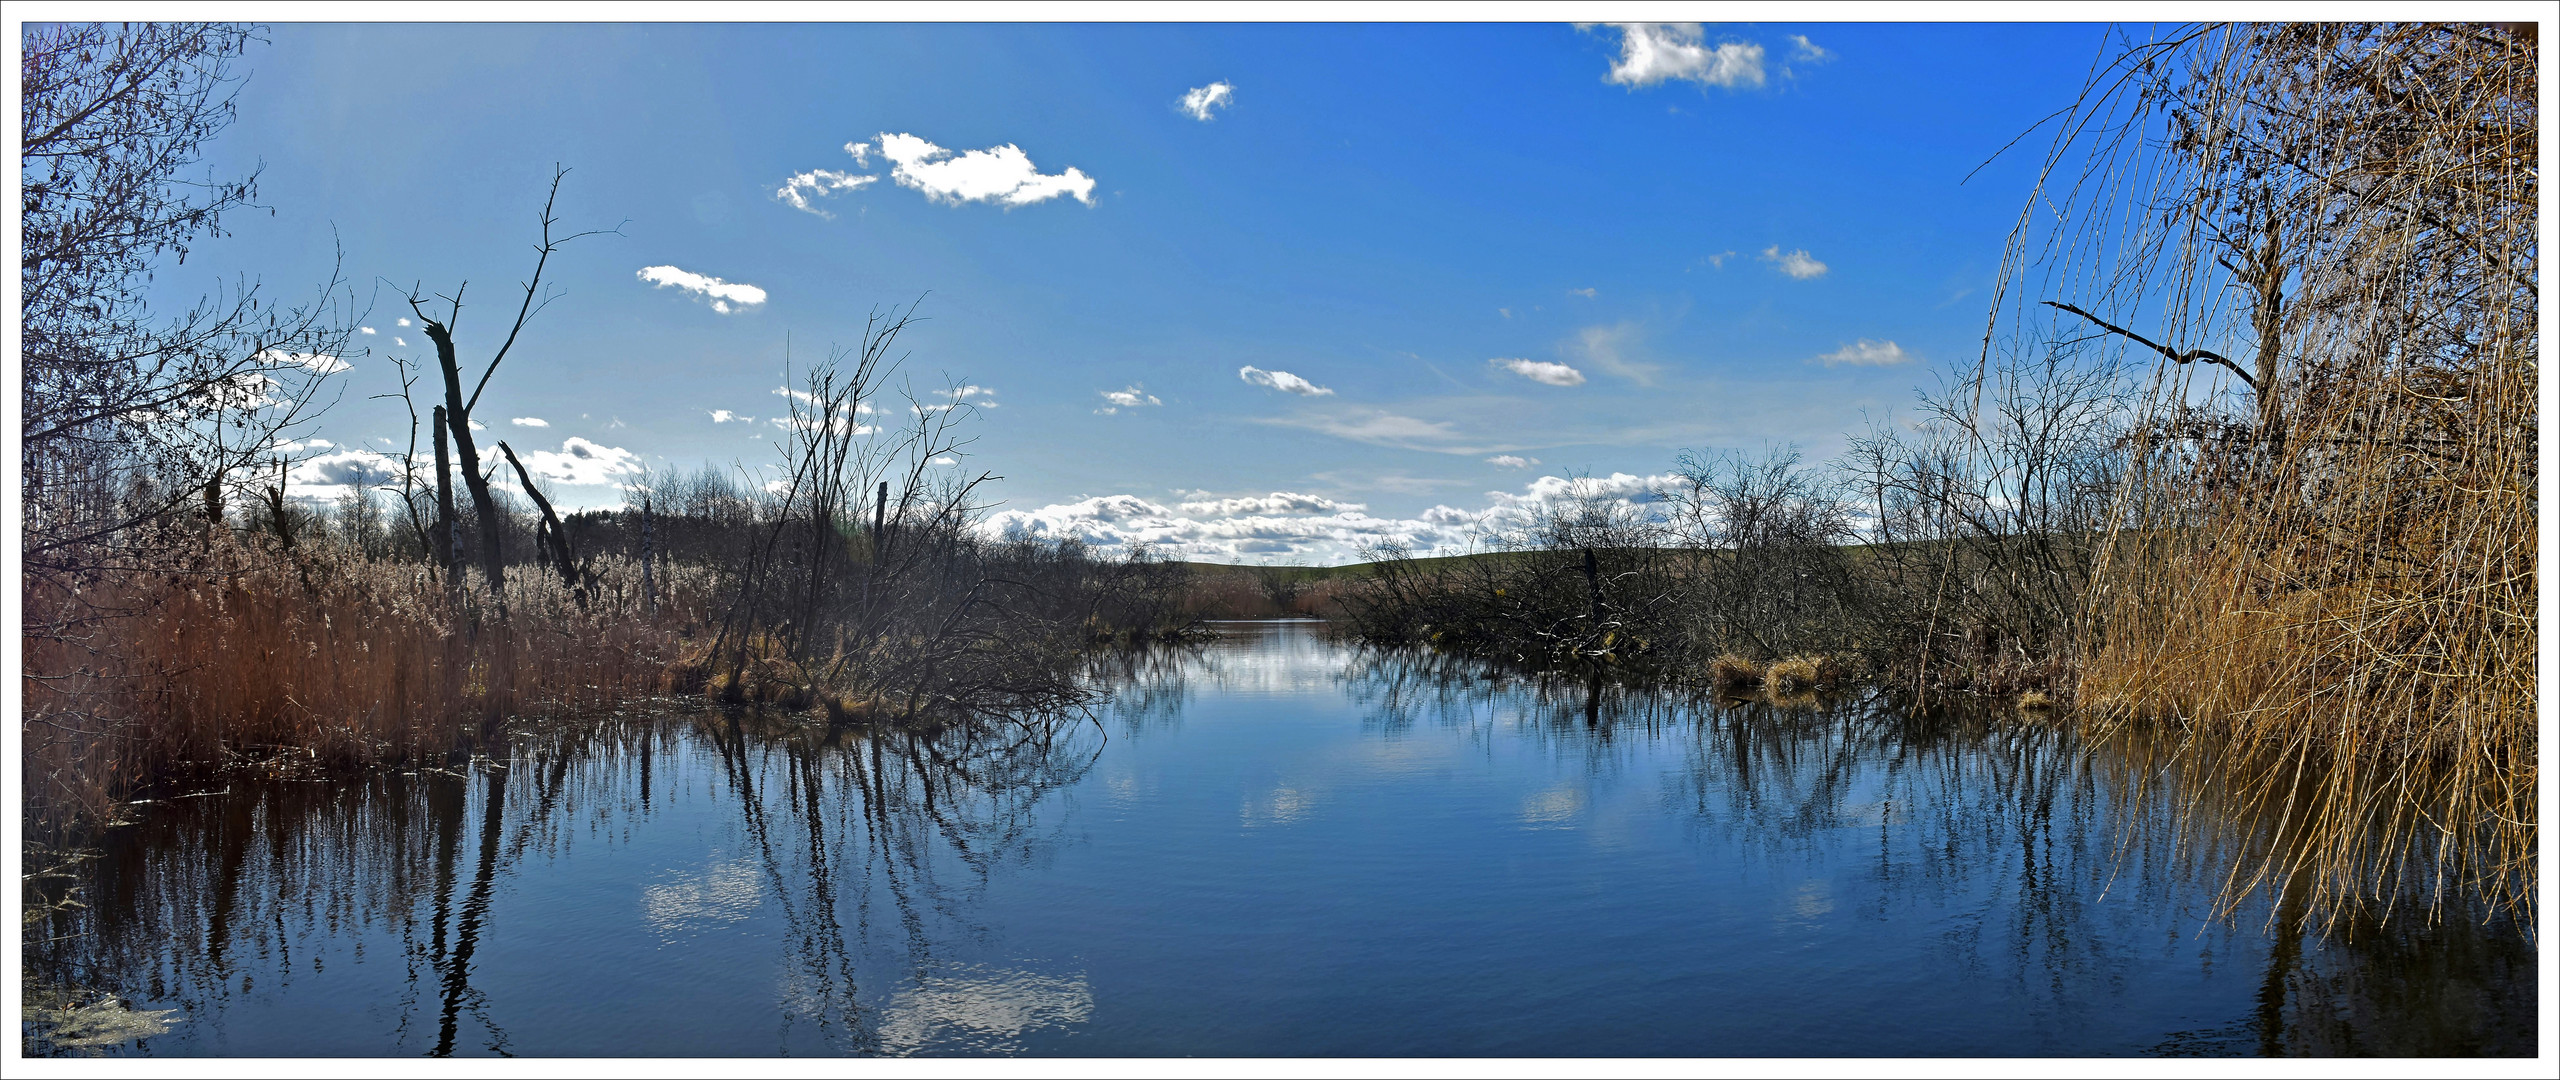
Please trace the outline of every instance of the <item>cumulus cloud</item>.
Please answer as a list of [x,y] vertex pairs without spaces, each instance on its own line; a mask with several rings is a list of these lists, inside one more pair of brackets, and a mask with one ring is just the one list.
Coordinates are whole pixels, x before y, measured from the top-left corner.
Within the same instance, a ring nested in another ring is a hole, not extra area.
[[1606,81],[1632,87],[1651,86],[1674,78],[1709,86],[1729,88],[1765,85],[1764,47],[1751,42],[1729,42],[1710,47],[1704,44],[1702,28],[1696,24],[1658,24],[1630,23],[1611,25],[1622,34],[1620,55],[1611,68]]
[[1157,406],[1163,405],[1160,399],[1143,391],[1142,384],[1132,384],[1123,390],[1100,392],[1108,403],[1104,406],[1093,411],[1098,415],[1113,415],[1123,409]]
[[[877,425],[864,425],[840,412],[828,419],[826,427],[839,434],[868,435],[877,433],[880,429]],[[818,430],[820,426],[818,418],[810,415],[769,418],[768,422],[779,429],[789,432],[812,431]],[[943,409],[951,407],[947,406],[927,406],[926,409]]]
[[1738,252],[1731,250],[1727,250],[1706,257],[1706,261],[1714,268],[1720,269],[1725,261],[1735,256]]
[[359,327],[360,333],[369,336],[376,335],[377,331],[373,328],[369,327]]
[[1485,458],[1486,462],[1493,464],[1499,467],[1516,469],[1538,464],[1540,460],[1533,457],[1527,458],[1515,455],[1504,454]]
[[1326,396],[1335,393],[1330,388],[1320,387],[1301,377],[1284,371],[1267,371],[1247,364],[1239,370],[1239,377],[1247,383],[1302,396]]
[[741,415],[725,409],[709,410],[709,414],[715,423],[726,423],[734,421],[745,423],[753,423],[755,418]]
[[538,478],[567,485],[612,485],[625,478],[636,477],[645,470],[639,455],[626,449],[604,446],[579,437],[569,437],[559,451],[538,450],[521,456],[526,469]]
[[1778,246],[1772,245],[1761,253],[1761,258],[1774,264],[1779,271],[1797,280],[1809,280],[1827,274],[1828,266],[1810,256],[1808,252],[1802,249],[1782,253]]
[[1407,519],[1369,516],[1364,505],[1291,492],[1233,499],[1195,499],[1171,508],[1131,494],[1111,495],[992,515],[986,529],[999,538],[1056,541],[1072,538],[1105,551],[1123,552],[1142,544],[1163,555],[1212,561],[1244,561],[1253,556],[1290,555],[1325,564],[1362,560],[1378,545],[1393,544],[1423,555],[1481,550],[1495,533],[1522,527],[1549,513],[1592,510],[1638,517],[1660,518],[1664,505],[1657,493],[1674,477],[1642,477],[1621,473],[1605,478],[1541,478],[1514,492],[1487,492],[1487,504],[1474,509],[1438,505]]
[[1340,502],[1321,496],[1287,492],[1273,492],[1265,496],[1186,501],[1177,505],[1186,514],[1222,517],[1250,514],[1268,515],[1338,513],[1366,510],[1366,504]]
[[468,430],[477,431],[483,431],[487,430],[486,426],[476,419],[467,421]]
[[338,356],[314,353],[294,353],[271,349],[259,352],[255,358],[260,362],[273,367],[299,366],[320,374],[331,374],[349,369],[350,365]]
[[775,198],[801,210],[831,219],[833,214],[811,202],[812,197],[824,197],[839,191],[854,190],[876,181],[877,176],[818,169],[797,174],[787,179],[782,187],[776,190]]
[[412,325],[411,321],[405,317],[395,317],[395,325],[405,328]]
[[1891,340],[1881,342],[1865,339],[1860,339],[1833,352],[1819,355],[1813,359],[1827,368],[1844,364],[1859,366],[1887,366],[1901,364],[1914,358]]
[[[778,386],[770,392],[776,396],[786,397],[803,405],[814,407],[819,403],[815,394],[785,386]],[[870,414],[878,412],[877,408],[867,401],[857,401],[850,411],[859,414]],[[839,405],[838,412],[848,411]]]
[[1795,62],[1817,63],[1829,59],[1831,55],[1827,50],[1813,43],[1805,35],[1788,35],[1794,47],[1790,59]]
[[511,423],[518,426],[539,428],[551,426],[547,420],[536,417],[518,417],[511,419]]
[[1566,387],[1582,385],[1586,380],[1582,372],[1565,363],[1524,359],[1498,359],[1488,361],[1492,365],[1537,382],[1553,386]]
[[[306,503],[335,503],[355,491],[397,487],[404,469],[405,458],[361,449],[348,448],[298,461],[285,473],[285,492],[288,497]],[[326,440],[314,440],[279,445],[278,452],[331,447]]]
[[999,403],[992,400],[995,390],[982,386],[964,385],[956,388],[931,391],[936,396],[950,399],[947,403],[916,405],[910,407],[918,415],[935,412],[942,412],[957,408],[965,404],[975,408],[991,409],[1000,407]]
[[1233,86],[1225,81],[1217,81],[1205,86],[1191,89],[1184,94],[1179,104],[1182,111],[1197,120],[1208,121],[1214,118],[1213,111],[1232,104]]
[[1091,206],[1095,179],[1072,166],[1057,174],[1041,174],[1022,149],[1013,144],[954,153],[915,135],[881,133],[875,143],[848,144],[847,150],[862,162],[875,152],[891,164],[890,178],[897,184],[923,193],[931,201],[955,206],[968,202],[993,202],[1009,207],[1029,205],[1066,195]]
[[639,279],[660,288],[672,286],[703,299],[709,300],[714,311],[724,314],[765,303],[768,294],[764,289],[748,284],[727,282],[718,278],[689,272],[671,265],[643,267],[637,274]]

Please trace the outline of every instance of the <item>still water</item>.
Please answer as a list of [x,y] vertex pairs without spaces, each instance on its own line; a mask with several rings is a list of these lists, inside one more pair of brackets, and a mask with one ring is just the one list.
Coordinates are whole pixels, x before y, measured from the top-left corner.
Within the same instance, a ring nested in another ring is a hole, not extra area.
[[909,737],[818,732],[683,706],[524,730],[500,758],[350,784],[264,783],[154,805],[90,864],[79,907],[30,932],[35,971],[167,1015],[165,1032],[92,1049],[142,1055],[839,1055],[844,1054],[1717,1056],[2535,1053],[2535,942],[2509,922],[2395,920],[2324,938],[2272,926],[2266,901],[2215,917],[2216,864],[2170,838],[2155,771],[2016,717],[1916,720],[1870,702],[1718,703],[1504,678],[1465,663],[1337,646],[1302,624],[1245,624],[1205,647],[1121,659],[1096,672],[1112,696],[1087,714]]

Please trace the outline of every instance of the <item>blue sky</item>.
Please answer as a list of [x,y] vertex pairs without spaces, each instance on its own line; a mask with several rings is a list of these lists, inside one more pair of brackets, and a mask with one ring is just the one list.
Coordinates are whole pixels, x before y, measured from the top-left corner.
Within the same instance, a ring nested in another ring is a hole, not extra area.
[[238,119],[209,155],[217,172],[263,161],[267,207],[160,279],[175,304],[238,272],[284,294],[322,280],[334,237],[370,313],[331,410],[303,445],[302,492],[321,497],[406,434],[385,354],[428,355],[398,297],[472,283],[461,329],[465,358],[487,355],[513,312],[504,295],[529,271],[535,212],[554,161],[571,168],[559,205],[566,226],[614,228],[564,248],[549,271],[560,292],[493,380],[478,415],[521,451],[536,447],[560,504],[616,506],[632,465],[770,464],[786,340],[801,363],[855,340],[870,309],[924,298],[905,371],[924,400],[956,378],[983,388],[964,467],[1000,473],[998,526],[1229,561],[1344,562],[1378,539],[1446,548],[1584,474],[1632,491],[1688,450],[1795,442],[1822,459],[1871,418],[1905,411],[1936,365],[1977,356],[2002,244],[2024,203],[2040,143],[1966,174],[2076,93],[2102,46],[2102,26],[1805,24],[1619,28],[1560,25],[1236,26],[488,26],[278,24],[246,60]]

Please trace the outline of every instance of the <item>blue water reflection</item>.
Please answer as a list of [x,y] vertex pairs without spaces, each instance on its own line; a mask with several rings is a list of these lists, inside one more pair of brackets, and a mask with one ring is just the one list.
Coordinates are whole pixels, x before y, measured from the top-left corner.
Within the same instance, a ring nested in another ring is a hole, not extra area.
[[903,735],[804,730],[763,718],[684,709],[525,730],[502,760],[342,785],[276,783],[167,804],[118,835],[53,942],[30,950],[40,972],[181,1017],[163,1034],[102,1049],[153,1055],[771,1055],[854,1054],[1726,1056],[2372,1053],[2533,1053],[2534,945],[2512,925],[2402,920],[2348,940],[2270,928],[2264,906],[2215,919],[2216,866],[2159,819],[2156,771],[2074,742],[2060,726],[1996,717],[1914,719],[1870,702],[1708,702],[1577,684],[1538,684],[1437,657],[1361,653],[1299,624],[1261,624],[1197,649],[1116,657],[1096,667],[1113,696],[1093,713]]

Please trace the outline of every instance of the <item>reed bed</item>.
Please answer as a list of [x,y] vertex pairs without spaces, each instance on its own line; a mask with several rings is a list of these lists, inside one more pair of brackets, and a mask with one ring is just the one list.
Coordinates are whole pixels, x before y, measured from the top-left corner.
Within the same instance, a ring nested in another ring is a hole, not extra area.
[[2224,774],[2235,800],[2288,838],[2233,884],[2249,889],[2307,878],[2312,908],[2332,911],[2416,896],[2435,908],[2461,893],[2529,913],[2536,888],[2537,193],[2536,43],[2530,26],[2324,24],[2208,27],[2134,55],[2160,74],[2131,82],[2164,138],[2102,152],[2116,205],[2183,208],[2151,235],[2110,214],[2097,224],[2119,256],[2079,284],[2100,292],[2138,280],[2171,299],[2158,336],[2175,344],[2237,342],[2234,386],[2199,407],[2205,364],[2163,364],[2135,474],[2122,491],[2118,538],[2090,596],[2077,690],[2096,726],[2167,722],[2191,733],[2191,756]]
[[[652,615],[639,594],[637,566],[612,556],[596,560],[594,585],[583,601],[549,574],[517,573],[507,582],[508,619],[489,618],[479,602],[463,601],[417,563],[368,560],[349,548],[322,544],[281,551],[266,538],[217,530],[194,571],[108,577],[79,589],[31,587],[28,591],[23,731],[28,821],[41,830],[106,819],[126,800],[212,780],[221,769],[249,764],[342,771],[418,760],[469,745],[510,714],[584,711],[660,690],[664,672],[708,604],[708,574],[677,571]],[[459,595],[483,596],[476,578]],[[102,619],[79,616],[100,609],[119,613]]]

